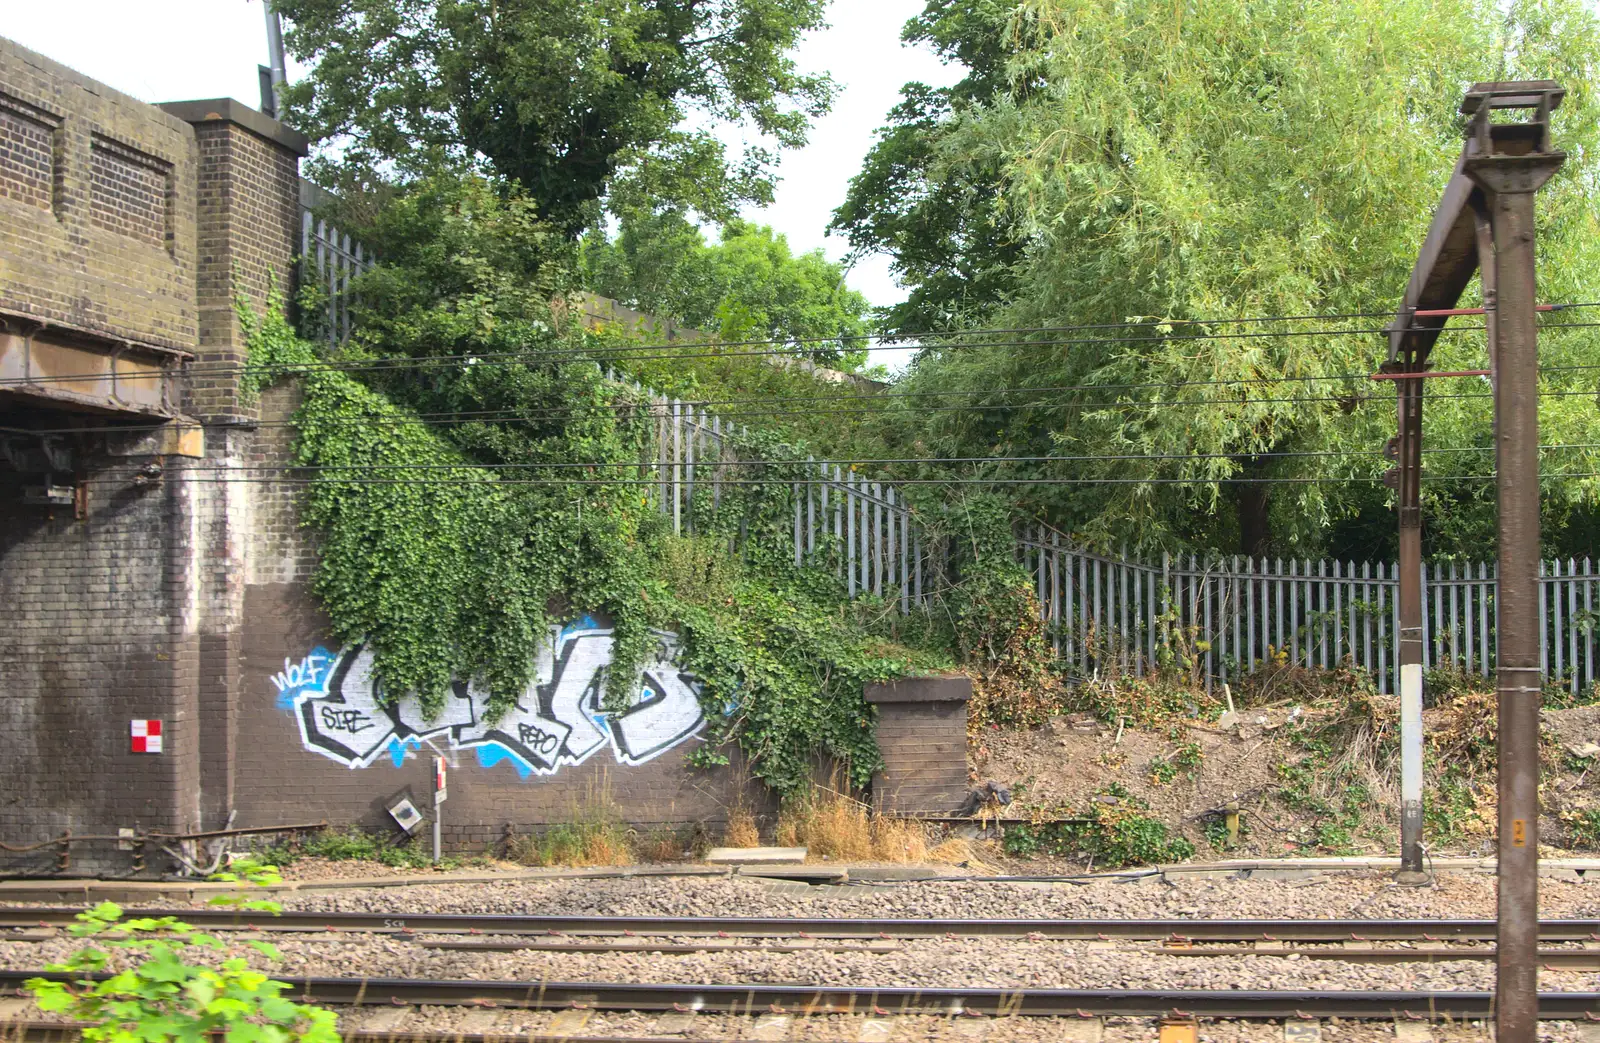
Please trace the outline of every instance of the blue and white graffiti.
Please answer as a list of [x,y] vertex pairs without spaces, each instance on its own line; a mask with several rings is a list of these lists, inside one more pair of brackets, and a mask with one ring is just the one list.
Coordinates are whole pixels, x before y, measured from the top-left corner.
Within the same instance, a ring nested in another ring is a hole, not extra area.
[[705,725],[695,678],[676,667],[678,636],[658,631],[655,655],[642,672],[639,691],[628,709],[617,714],[601,709],[606,670],[612,658],[612,629],[587,616],[551,631],[551,640],[541,647],[533,680],[516,706],[491,725],[483,718],[489,696],[474,683],[457,681],[442,713],[426,721],[414,696],[381,707],[372,673],[373,654],[359,645],[335,654],[320,646],[273,677],[280,707],[296,716],[304,748],[354,768],[365,768],[386,754],[397,767],[424,745],[474,751],[484,767],[508,760],[522,777],[554,774],[564,766],[581,764],[607,746],[621,765],[640,765],[700,733]]

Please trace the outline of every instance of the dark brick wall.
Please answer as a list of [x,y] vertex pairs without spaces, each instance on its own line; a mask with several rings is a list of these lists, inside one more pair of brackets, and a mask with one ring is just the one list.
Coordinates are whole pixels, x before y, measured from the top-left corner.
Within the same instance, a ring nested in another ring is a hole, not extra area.
[[198,188],[199,264],[196,277],[199,317],[199,372],[190,381],[189,413],[209,420],[250,420],[254,410],[238,401],[236,375],[227,368],[245,362],[245,351],[234,312],[235,286],[260,306],[267,298],[269,281],[276,280],[281,290],[292,277],[299,232],[297,154],[231,121],[219,118],[195,123],[199,155]]
[[[422,811],[431,812],[432,751],[425,746],[397,768],[385,754],[368,767],[353,769],[303,747],[294,714],[280,704],[272,677],[319,645],[332,647],[326,622],[305,584],[251,584],[246,595],[243,653],[246,692],[240,708],[236,800],[240,827],[324,820],[340,825],[354,823],[382,832],[396,830],[385,809],[396,796],[407,792]],[[597,752],[582,765],[563,767],[554,775],[520,777],[507,762],[484,768],[471,749],[448,754],[459,764],[451,773],[444,819],[455,850],[480,851],[501,840],[508,826],[525,835],[552,823],[569,822],[590,810],[612,806],[633,825],[723,823],[743,773],[730,769],[692,770],[685,759],[700,741],[693,738],[642,765],[630,767],[617,763],[607,749]]]
[[54,168],[54,134],[60,122],[44,112],[0,96],[0,195],[17,202],[47,210],[52,206]]
[[188,124],[4,39],[0,39],[0,296],[0,308],[123,338],[188,350],[195,346],[197,331],[195,291],[195,133]]
[[[18,475],[0,462],[0,630],[9,638],[0,665],[0,708],[13,732],[0,761],[8,784],[0,798],[0,840],[32,842],[65,832],[104,834],[123,828],[174,831],[221,827],[234,807],[237,784],[243,617],[254,513],[252,486],[236,481],[255,440],[250,411],[238,408],[235,372],[208,377],[182,406],[217,422],[206,428],[202,458],[174,455],[174,439],[133,448],[129,440],[89,433],[72,439],[77,479],[89,484],[88,512],[24,505],[21,487],[41,484],[40,474]],[[178,115],[135,101],[8,41],[0,40],[0,308],[102,334],[189,350],[203,363],[243,361],[232,309],[233,275],[260,302],[270,272],[289,279],[298,228],[297,163],[304,141],[232,102],[180,103]],[[74,426],[74,414],[0,395],[0,425],[16,429]],[[164,753],[132,755],[128,722],[145,717],[164,721]],[[74,850],[75,870],[127,870],[130,857],[103,845]],[[0,859],[5,868],[47,867],[53,851],[34,857]],[[134,472],[153,463],[160,479],[140,486]],[[104,418],[78,417],[93,428]]]
[[91,140],[90,171],[90,216],[93,224],[108,231],[138,239],[163,248],[169,248],[169,227],[172,217],[170,203],[172,168],[170,163],[96,133]]
[[959,810],[968,790],[966,751],[966,702],[970,695],[970,682],[964,676],[905,679],[892,684],[869,686],[867,700],[879,706],[879,721],[877,733],[885,767],[874,779],[874,800],[882,810],[902,814],[950,815]]
[[[20,501],[24,476],[0,471],[0,628],[6,635],[6,651],[0,658],[0,713],[7,725],[0,809],[0,837],[9,843],[35,842],[66,831],[104,833],[123,827],[169,831],[192,828],[198,823],[198,777],[190,755],[197,741],[196,648],[189,599],[193,500],[181,479],[136,488],[127,459],[95,456],[83,461],[84,473],[95,481],[86,518],[76,519],[73,508],[28,506]],[[133,718],[162,718],[168,752],[156,756],[130,753],[129,724]],[[104,846],[75,852],[80,869],[117,861]],[[48,851],[27,863],[52,858]]]

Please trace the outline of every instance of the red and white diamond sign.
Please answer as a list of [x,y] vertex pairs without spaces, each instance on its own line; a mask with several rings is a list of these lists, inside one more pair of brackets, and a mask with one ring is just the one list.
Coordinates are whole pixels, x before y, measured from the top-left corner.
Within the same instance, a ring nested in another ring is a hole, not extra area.
[[155,754],[162,752],[162,721],[158,719],[131,719],[131,752]]

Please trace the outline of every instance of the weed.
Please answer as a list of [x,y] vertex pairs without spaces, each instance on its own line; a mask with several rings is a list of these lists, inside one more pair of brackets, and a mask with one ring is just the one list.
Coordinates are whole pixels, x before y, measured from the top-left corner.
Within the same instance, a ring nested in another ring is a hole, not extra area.
[[1600,808],[1591,807],[1563,812],[1560,817],[1566,827],[1570,846],[1576,849],[1594,850],[1600,847]]
[[508,847],[508,855],[513,861],[532,866],[609,866],[629,864],[633,859],[627,830],[619,821],[607,818],[588,818],[549,827],[542,834],[514,837]]
[[[1183,861],[1195,856],[1194,844],[1185,838],[1173,835],[1165,823],[1141,813],[1149,806],[1129,794],[1124,787],[1113,783],[1098,792],[1092,814],[1083,817],[1007,827],[1002,836],[1002,849],[1015,857],[1030,857],[1042,852],[1063,857],[1090,858],[1107,868]],[[1106,803],[1097,798],[1107,798],[1113,803]]]
[[1148,769],[1151,781],[1159,785],[1170,784],[1178,778],[1180,774],[1191,779],[1197,776],[1204,759],[1203,751],[1198,743],[1191,742],[1181,745],[1164,757],[1152,760]]
[[670,862],[682,860],[686,845],[681,833],[661,824],[634,842],[634,850],[639,860],[647,862]]
[[777,842],[782,846],[805,846],[809,857],[823,857],[833,860],[874,860],[892,862],[921,862],[927,857],[926,837],[922,824],[913,820],[900,819],[872,812],[864,803],[837,791],[815,787],[805,797],[785,802],[777,826]]
[[739,803],[729,809],[728,820],[723,840],[723,846],[737,848],[753,848],[760,845],[760,835],[754,815],[747,805]]

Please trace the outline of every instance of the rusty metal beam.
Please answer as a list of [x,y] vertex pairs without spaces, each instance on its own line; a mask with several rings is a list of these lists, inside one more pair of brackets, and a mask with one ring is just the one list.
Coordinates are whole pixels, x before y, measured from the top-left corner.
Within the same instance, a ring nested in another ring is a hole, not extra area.
[[177,414],[176,365],[183,356],[151,356],[123,346],[89,345],[57,337],[48,329],[19,332],[0,331],[0,390],[38,405],[166,417]]
[[1452,310],[1480,265],[1475,219],[1476,208],[1482,206],[1482,190],[1466,175],[1464,167],[1470,146],[1465,144],[1431,222],[1403,300],[1390,327],[1389,361],[1392,365],[1408,358],[1425,365],[1427,356],[1450,316],[1416,316],[1416,311]]

